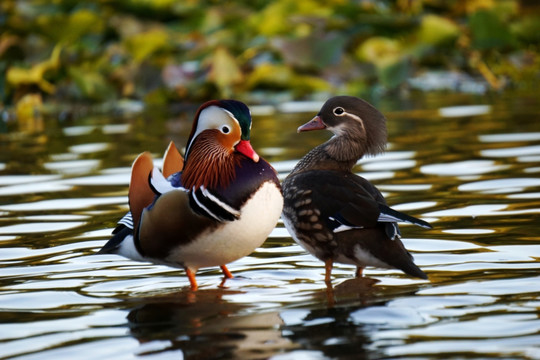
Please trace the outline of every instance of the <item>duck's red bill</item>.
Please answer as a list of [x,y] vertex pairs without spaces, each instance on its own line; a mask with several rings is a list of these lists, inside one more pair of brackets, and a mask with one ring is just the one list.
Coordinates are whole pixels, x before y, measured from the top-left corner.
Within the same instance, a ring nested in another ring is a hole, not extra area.
[[235,149],[239,152],[250,158],[255,162],[259,162],[259,155],[255,152],[250,143],[249,140],[242,140],[236,145]]

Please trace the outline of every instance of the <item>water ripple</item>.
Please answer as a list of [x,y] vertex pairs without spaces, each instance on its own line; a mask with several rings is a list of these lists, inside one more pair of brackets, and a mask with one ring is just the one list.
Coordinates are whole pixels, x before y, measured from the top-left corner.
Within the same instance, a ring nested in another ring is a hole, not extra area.
[[509,165],[497,165],[495,161],[485,160],[465,160],[467,161],[462,161],[450,163],[436,164],[425,165],[420,167],[420,171],[425,174],[429,174],[445,176],[479,175],[502,170],[509,168]]
[[[109,238],[115,223],[128,208],[127,193],[132,159],[144,149],[159,155],[170,138],[187,140],[190,126],[183,115],[178,119],[153,118],[152,122],[126,120],[126,124],[103,124],[107,119],[84,118],[59,131],[56,122],[48,134],[34,138],[11,136],[0,145],[0,357],[41,358],[121,358],[148,357],[268,359],[315,358],[539,358],[540,242],[537,235],[539,206],[540,130],[535,120],[539,110],[504,103],[460,107],[456,98],[436,103],[427,102],[422,109],[389,113],[388,120],[390,146],[385,155],[362,159],[354,169],[384,191],[391,207],[433,222],[431,231],[404,224],[401,228],[405,245],[430,280],[413,279],[393,269],[366,268],[364,278],[355,278],[355,266],[336,263],[332,273],[333,291],[326,288],[324,264],[295,244],[280,221],[263,246],[250,255],[228,265],[235,278],[225,281],[218,267],[198,271],[199,291],[193,294],[183,270],[128,260],[115,255],[94,255]],[[311,133],[297,138],[295,126],[316,113],[317,103],[287,104],[291,113],[284,117],[279,108],[258,108],[267,115],[254,118],[254,126],[265,129],[267,136],[257,136],[256,148],[270,160],[283,180],[296,164],[299,157],[328,136]],[[171,128],[180,129],[181,133],[164,133]],[[167,127],[171,121],[182,125]],[[309,110],[310,114],[294,113]]]

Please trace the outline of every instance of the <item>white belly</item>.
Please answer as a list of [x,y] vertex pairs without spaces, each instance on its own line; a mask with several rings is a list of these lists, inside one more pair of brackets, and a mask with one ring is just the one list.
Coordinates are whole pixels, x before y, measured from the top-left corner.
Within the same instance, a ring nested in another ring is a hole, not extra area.
[[171,263],[182,264],[194,271],[200,268],[227,264],[250,254],[258,247],[262,245],[275,226],[280,216],[283,205],[283,199],[280,191],[274,183],[266,182],[252,198],[248,200],[241,210],[241,214],[239,219],[228,223],[224,226],[212,231],[203,234],[195,241],[174,251],[167,257],[166,262]]

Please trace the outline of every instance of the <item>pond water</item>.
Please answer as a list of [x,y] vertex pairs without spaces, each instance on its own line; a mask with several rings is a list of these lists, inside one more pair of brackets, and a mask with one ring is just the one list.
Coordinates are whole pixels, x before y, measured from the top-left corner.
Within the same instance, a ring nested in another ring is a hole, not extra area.
[[[356,170],[379,187],[393,207],[432,222],[433,230],[402,225],[404,243],[429,277],[429,282],[411,278],[398,271],[368,268],[363,279],[355,279],[353,266],[336,264],[333,274],[334,294],[326,294],[323,264],[294,244],[280,221],[262,248],[228,266],[235,276],[220,287],[222,276],[218,268],[201,269],[198,274],[200,290],[192,293],[183,271],[129,260],[113,255],[95,256],[95,252],[106,242],[115,223],[127,209],[127,191],[131,162],[138,153],[148,149],[159,158],[171,138],[180,148],[185,145],[195,108],[181,108],[177,114],[81,115],[71,118],[49,118],[35,124],[8,124],[0,135],[0,358],[35,359],[102,359],[254,359],[463,358],[540,359],[540,235],[538,223],[540,208],[540,105],[537,96],[472,96],[444,94],[413,97],[406,100],[382,99],[376,104],[388,117],[389,145],[385,155],[361,160]],[[253,107],[253,147],[285,177],[300,157],[330,136],[325,132],[296,133],[296,128],[314,115],[321,104],[299,103],[272,107]]]

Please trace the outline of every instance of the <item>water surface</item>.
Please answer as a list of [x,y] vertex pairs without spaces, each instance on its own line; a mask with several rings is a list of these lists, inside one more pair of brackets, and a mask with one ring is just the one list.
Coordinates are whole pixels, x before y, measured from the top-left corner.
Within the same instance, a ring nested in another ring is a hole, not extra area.
[[[388,117],[389,143],[387,154],[361,160],[355,171],[377,184],[393,207],[432,222],[433,231],[402,225],[404,242],[430,281],[413,279],[397,271],[368,268],[363,279],[355,279],[353,266],[336,264],[333,274],[334,293],[329,297],[325,287],[323,264],[295,245],[280,222],[263,247],[228,267],[237,276],[220,287],[222,276],[218,268],[201,269],[197,275],[201,290],[192,293],[183,272],[162,266],[134,262],[114,255],[96,256],[95,252],[106,242],[115,223],[127,209],[127,190],[131,163],[139,151],[150,150],[158,159],[171,139],[181,148],[187,139],[195,107],[174,115],[83,116],[60,121],[56,118],[44,119],[43,131],[29,132],[23,124],[10,123],[0,137],[0,358],[35,359],[87,359],[104,358],[127,359],[249,359],[468,358],[540,359],[540,243],[538,227],[540,200],[540,105],[534,96],[476,97],[456,95],[431,95],[402,101],[383,99],[376,104]],[[276,167],[283,179],[305,152],[330,137],[327,132],[296,133],[296,128],[314,115],[320,104],[304,103],[269,107],[254,107],[253,147]]]

